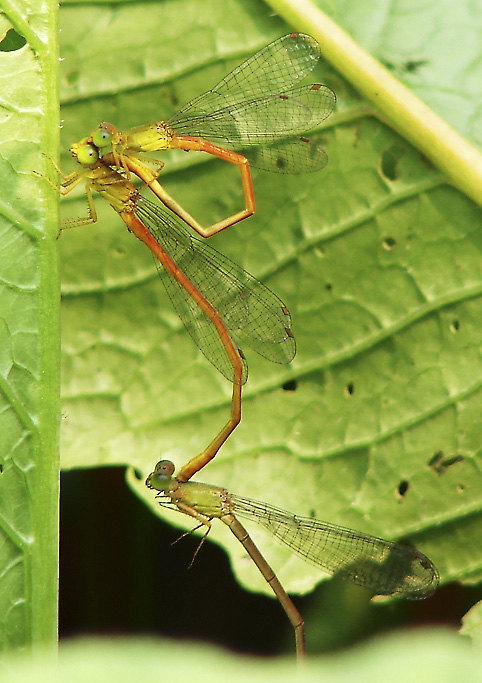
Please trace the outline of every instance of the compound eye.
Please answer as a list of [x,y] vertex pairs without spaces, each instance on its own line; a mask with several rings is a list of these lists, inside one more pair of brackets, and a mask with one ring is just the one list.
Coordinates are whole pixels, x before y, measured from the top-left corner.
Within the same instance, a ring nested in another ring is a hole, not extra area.
[[71,151],[76,157],[78,161],[81,165],[89,166],[98,161],[99,157],[98,151],[95,146],[88,144],[83,144],[81,143],[75,146],[72,146]]
[[98,128],[91,136],[92,143],[99,148],[103,148],[111,144],[113,138],[113,134],[115,130],[114,126],[110,123],[104,122]]

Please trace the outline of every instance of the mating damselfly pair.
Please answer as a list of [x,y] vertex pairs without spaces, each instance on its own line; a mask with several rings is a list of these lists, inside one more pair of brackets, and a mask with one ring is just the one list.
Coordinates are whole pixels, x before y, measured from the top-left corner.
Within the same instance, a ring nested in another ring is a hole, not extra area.
[[[256,207],[249,166],[280,173],[319,172],[328,162],[325,150],[302,135],[328,118],[337,101],[331,89],[321,84],[299,84],[317,65],[321,54],[317,42],[308,35],[291,33],[278,39],[241,64],[215,86],[180,109],[170,119],[122,131],[105,121],[86,138],[71,146],[71,152],[82,168],[66,177],[61,190],[65,195],[85,179],[90,216],[68,223],[67,228],[97,220],[92,191],[97,191],[108,201],[134,235],[147,245],[164,275],[163,282],[181,320],[201,352],[234,385],[229,420],[205,449],[182,466],[175,478],[172,462],[161,461],[147,479],[148,486],[159,491],[158,503],[193,517],[209,531],[211,519],[217,518],[227,525],[245,548],[278,597],[295,630],[298,657],[305,655],[303,620],[237,517],[255,521],[295,552],[321,568],[371,589],[375,593],[413,598],[426,598],[438,585],[438,572],[430,560],[417,550],[345,528],[288,513],[270,505],[232,495],[224,489],[189,480],[213,459],[241,420],[241,389],[247,378],[247,363],[242,349],[248,347],[275,363],[289,363],[296,353],[289,309],[276,295],[247,272],[188,232],[185,223],[204,239],[253,214]],[[164,163],[146,155],[171,149],[205,152],[239,167],[245,207],[205,228],[167,192],[158,179]],[[148,201],[132,181],[137,176],[162,204]]]

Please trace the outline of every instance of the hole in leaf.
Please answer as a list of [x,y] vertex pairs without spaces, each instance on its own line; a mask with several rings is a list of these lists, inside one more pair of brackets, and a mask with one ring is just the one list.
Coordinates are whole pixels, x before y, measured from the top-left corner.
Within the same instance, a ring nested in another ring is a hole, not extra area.
[[450,330],[454,333],[456,333],[460,328],[460,322],[458,319],[454,319],[450,325]]
[[433,456],[429,462],[429,466],[433,468],[436,473],[440,475],[444,474],[448,469],[453,467],[461,462],[465,460],[464,456],[460,454],[443,459],[443,452],[439,451]]
[[435,468],[435,466],[439,464],[442,459],[443,455],[443,451],[437,451],[433,455],[428,462],[428,466],[434,468]]
[[398,487],[398,491],[399,495],[403,497],[407,492],[409,488],[409,482],[405,480],[403,480],[399,483]]
[[382,244],[383,246],[386,250],[392,250],[396,245],[397,244],[395,238],[388,236],[383,240]]
[[463,456],[459,454],[457,455],[447,459],[442,463],[444,467],[444,469],[447,469],[465,460],[464,456]]
[[398,164],[405,154],[406,150],[403,144],[399,142],[395,142],[382,152],[381,156],[379,169],[381,174],[390,181],[396,180],[399,176]]
[[0,51],[6,52],[15,51],[21,49],[27,42],[24,37],[17,33],[14,29],[10,29],[0,43]]
[[293,379],[286,382],[282,385],[283,390],[286,391],[294,391],[297,389],[298,385],[298,381]]
[[347,396],[351,396],[354,394],[355,390],[355,386],[353,382],[351,382],[347,384],[345,388],[345,393]]

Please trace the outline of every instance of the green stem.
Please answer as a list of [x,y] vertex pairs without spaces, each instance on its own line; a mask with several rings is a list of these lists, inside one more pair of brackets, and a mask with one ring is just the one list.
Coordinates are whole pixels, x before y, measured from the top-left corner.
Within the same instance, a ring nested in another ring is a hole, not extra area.
[[[46,199],[45,204],[46,231],[45,238],[39,241],[39,329],[40,347],[39,351],[42,387],[42,395],[38,407],[39,425],[34,456],[36,469],[35,488],[32,492],[32,510],[38,511],[32,521],[35,541],[32,547],[32,648],[56,648],[58,628],[59,506],[59,439],[60,395],[60,280],[58,267],[59,197],[45,182]],[[58,158],[59,137],[58,52],[58,4],[52,0],[46,8],[46,25],[49,31],[48,49],[41,47],[37,55],[41,64],[42,89],[45,95],[45,115],[42,120],[41,139],[44,152],[52,158]]]

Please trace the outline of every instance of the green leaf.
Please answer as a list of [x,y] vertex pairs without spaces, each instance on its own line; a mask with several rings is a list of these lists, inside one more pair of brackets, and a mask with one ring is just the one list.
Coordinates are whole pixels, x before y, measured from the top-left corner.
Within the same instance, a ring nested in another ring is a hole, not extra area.
[[[255,216],[209,241],[275,291],[291,309],[299,352],[290,367],[276,366],[248,355],[250,376],[243,393],[243,420],[213,462],[197,478],[304,515],[310,515],[391,539],[408,539],[435,561],[444,581],[479,581],[482,565],[480,534],[480,413],[482,367],[480,349],[482,311],[480,207],[413,146],[421,131],[412,120],[406,138],[372,115],[375,109],[357,94],[356,71],[345,75],[328,64],[334,56],[327,49],[313,79],[331,86],[338,96],[337,110],[322,129],[309,133],[326,147],[330,163],[321,174],[286,177],[253,171],[258,210]],[[134,489],[161,514],[142,481],[160,458],[171,458],[178,468],[207,445],[228,419],[231,387],[195,348],[167,299],[150,256],[125,230],[112,209],[98,200],[98,225],[62,233],[63,303],[63,386],[65,419],[62,434],[64,468],[127,464],[139,471],[141,480],[128,476]],[[207,90],[240,61],[283,33],[300,28],[316,35],[316,25],[307,12],[303,24],[286,25],[262,3],[206,0],[193,11],[188,1],[88,6],[65,5],[62,18],[63,166],[68,169],[68,146],[91,132],[104,119],[121,128],[167,118],[186,101]],[[201,220],[216,221],[242,206],[242,191],[237,171],[202,154],[165,154],[162,179],[170,193]],[[289,591],[308,591],[323,575],[279,548],[260,531],[252,534]],[[252,588],[268,590],[236,540],[214,527],[211,535],[229,550],[238,577]],[[65,217],[86,215],[85,198],[80,194],[64,201]],[[396,96],[390,99],[393,117],[406,111]],[[398,34],[379,31],[394,51]],[[167,514],[174,523],[190,527],[181,515]],[[475,80],[466,97],[476,100]],[[359,66],[360,87],[368,76]],[[464,35],[454,42],[463,51]]]
[[465,614],[462,620],[462,625],[460,632],[462,635],[470,637],[474,645],[479,649],[482,644],[482,602],[478,602]]
[[0,575],[2,579],[0,597],[0,648],[32,649],[56,643],[57,627],[59,432],[60,399],[59,391],[59,280],[57,264],[58,200],[53,189],[35,173],[45,171],[46,165],[42,153],[55,157],[57,150],[58,100],[56,86],[56,15],[53,4],[4,2],[0,16],[0,76],[2,96],[2,138],[0,144],[0,173],[2,180],[2,197],[0,201],[0,223],[2,251],[0,257],[0,415]]
[[[269,0],[270,4],[288,21],[295,23],[300,30],[309,30],[319,42],[329,62],[363,95],[375,106],[378,115],[396,131],[422,151],[429,160],[444,173],[453,185],[482,206],[482,155],[408,88],[392,77],[387,69],[369,54],[332,20],[309,0]],[[467,83],[471,94],[478,93],[478,80],[471,82],[470,75],[473,61],[478,59],[480,42],[476,22],[472,31],[472,43],[464,29],[472,12],[475,20],[477,14],[469,3],[456,7],[446,0],[441,3],[417,7],[413,13],[407,12],[404,3],[388,17],[382,33],[378,36],[380,44],[374,46],[375,51],[390,70],[398,68],[387,59],[387,46],[392,43],[394,49],[399,51],[402,42],[404,49],[413,50],[427,43],[427,29],[433,35],[433,27],[437,26],[434,52],[441,68],[433,70],[447,86],[441,91],[447,106],[438,107],[444,112],[450,113],[451,99],[446,97],[446,88],[450,91],[453,72],[468,70],[469,77]],[[360,21],[357,32],[365,43],[371,45],[372,31],[385,18],[376,4],[364,3],[351,15]],[[431,59],[418,59],[414,57],[401,66],[410,72],[431,63]],[[481,141],[477,122],[464,120],[464,132],[474,139]],[[466,50],[461,52],[451,38],[457,30],[464,36]],[[447,54],[452,70],[447,72],[445,60],[441,57]],[[350,25],[349,13],[345,13],[341,22]],[[432,14],[429,26],[425,22],[427,13]],[[472,110],[478,120],[475,101]],[[468,107],[462,106],[464,114]]]

